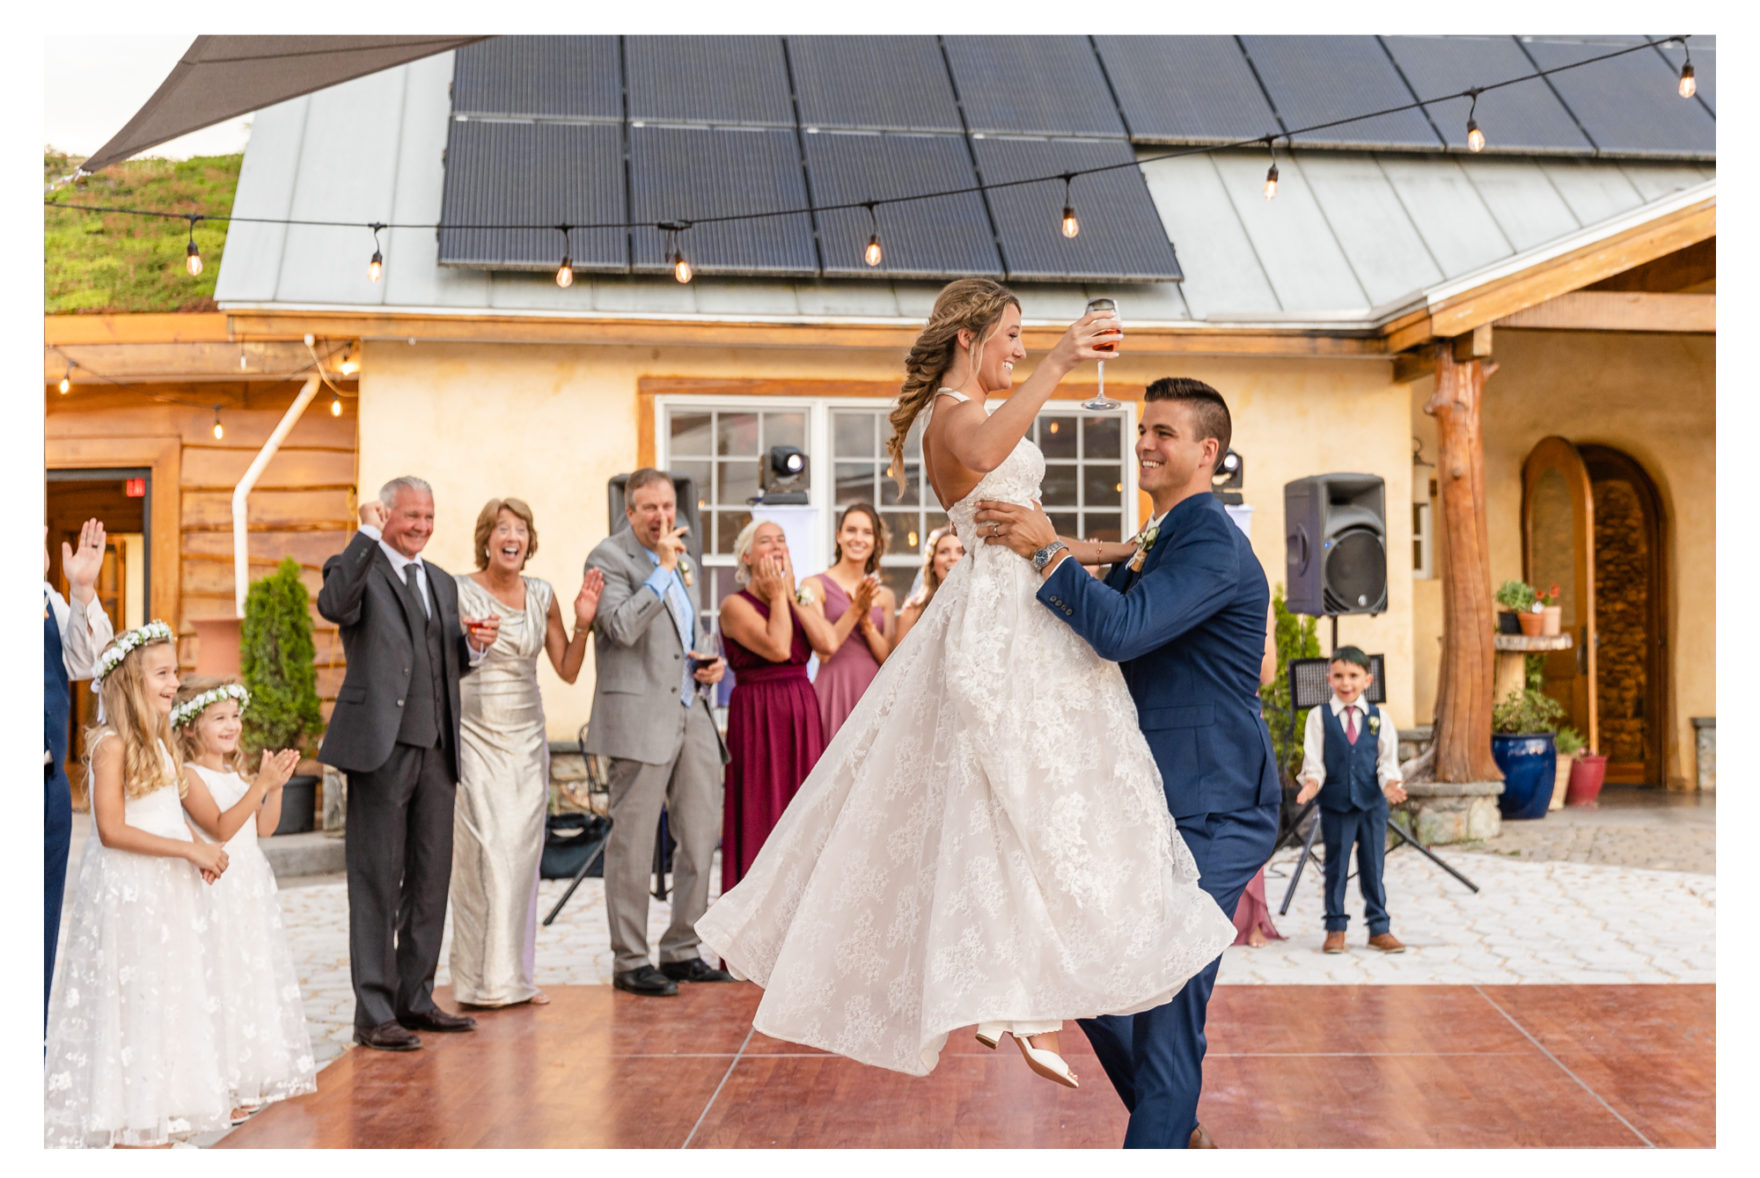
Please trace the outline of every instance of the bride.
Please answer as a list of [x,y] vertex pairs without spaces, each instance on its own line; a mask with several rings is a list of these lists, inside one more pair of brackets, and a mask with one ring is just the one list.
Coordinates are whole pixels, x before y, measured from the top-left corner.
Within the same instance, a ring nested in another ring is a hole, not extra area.
[[[979,544],[973,517],[980,498],[1028,504],[1038,497],[1045,459],[1025,434],[1062,377],[1121,338],[1115,319],[1095,313],[1074,323],[1017,391],[991,413],[987,398],[1008,392],[1022,348],[1020,302],[1006,287],[986,279],[962,279],[945,286],[906,361],[906,378],[892,417],[892,470],[902,478],[904,439],[919,413],[929,413],[921,442],[927,475],[967,551],[819,759],[744,878],[698,920],[697,933],[736,973],[766,988],[752,1024],[760,1032],[908,1074],[931,1072],[949,1032],[974,1025],[988,1047],[1010,1032],[1035,1072],[1073,1088],[1077,1082],[1056,1050],[1062,1020],[1142,1011],[1165,1003],[1234,938],[1232,919],[1198,888],[1194,862],[1177,831],[1122,675],[1034,599],[1039,575],[1005,547]],[[1128,559],[1133,545],[1076,543],[1083,564]]]

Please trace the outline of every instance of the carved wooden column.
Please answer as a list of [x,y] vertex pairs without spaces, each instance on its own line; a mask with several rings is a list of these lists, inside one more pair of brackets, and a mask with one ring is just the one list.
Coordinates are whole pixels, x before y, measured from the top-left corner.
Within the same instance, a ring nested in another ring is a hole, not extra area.
[[1498,367],[1488,360],[1489,331],[1435,344],[1435,388],[1424,410],[1437,419],[1439,446],[1438,473],[1441,513],[1438,535],[1442,550],[1443,630],[1431,776],[1441,783],[1500,782],[1503,777],[1491,754],[1495,625],[1490,578],[1481,410],[1484,383]]

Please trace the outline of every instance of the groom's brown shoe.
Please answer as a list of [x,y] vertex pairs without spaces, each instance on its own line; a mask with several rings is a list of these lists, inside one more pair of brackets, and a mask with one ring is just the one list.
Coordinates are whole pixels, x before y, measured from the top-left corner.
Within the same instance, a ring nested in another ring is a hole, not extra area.
[[1324,953],[1331,954],[1345,953],[1347,948],[1345,931],[1341,930],[1327,932],[1322,948]]
[[1214,1140],[1205,1128],[1200,1122],[1193,1131],[1188,1142],[1188,1148],[1195,1149],[1213,1149],[1218,1148]]

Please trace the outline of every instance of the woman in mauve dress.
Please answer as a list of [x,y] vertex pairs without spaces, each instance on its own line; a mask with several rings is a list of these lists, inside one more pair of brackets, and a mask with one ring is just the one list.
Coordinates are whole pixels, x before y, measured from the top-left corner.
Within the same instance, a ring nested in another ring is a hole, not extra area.
[[881,584],[878,575],[888,540],[875,508],[866,502],[849,505],[838,519],[833,567],[805,581],[830,631],[825,641],[813,643],[820,665],[813,686],[818,698],[825,743],[829,744],[858,702],[891,651],[895,638],[896,603],[892,591]]
[[743,588],[720,603],[720,628],[724,654],[735,679],[728,707],[726,741],[731,758],[725,774],[721,888],[726,892],[744,876],[777,821],[824,749],[819,703],[806,672],[815,631],[821,642],[829,639],[830,627],[816,611],[804,608],[798,601],[783,528],[774,522],[752,521],[735,540],[736,580]]

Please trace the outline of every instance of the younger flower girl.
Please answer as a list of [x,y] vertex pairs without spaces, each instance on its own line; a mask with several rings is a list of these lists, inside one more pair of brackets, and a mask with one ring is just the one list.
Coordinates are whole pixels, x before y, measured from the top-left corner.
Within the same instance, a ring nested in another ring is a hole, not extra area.
[[315,1068],[295,971],[284,933],[274,873],[258,843],[258,836],[272,834],[280,820],[282,789],[299,761],[298,750],[264,751],[258,773],[249,781],[240,745],[242,712],[249,702],[249,692],[236,681],[197,676],[184,681],[172,714],[186,773],[185,809],[203,834],[223,844],[231,862],[226,877],[214,888],[214,928],[207,942],[221,1003],[218,1022],[221,1056],[235,1124],[266,1103],[315,1090]]
[[44,1145],[58,1148],[167,1145],[172,1137],[227,1128],[229,1107],[217,1037],[218,992],[207,968],[212,900],[205,890],[228,866],[224,848],[196,839],[179,806],[181,770],[171,749],[170,716],[178,683],[175,638],[166,623],[157,620],[117,636],[99,657],[100,724],[89,731],[86,742],[94,834],[82,852],[70,918],[52,989],[45,1063]]

